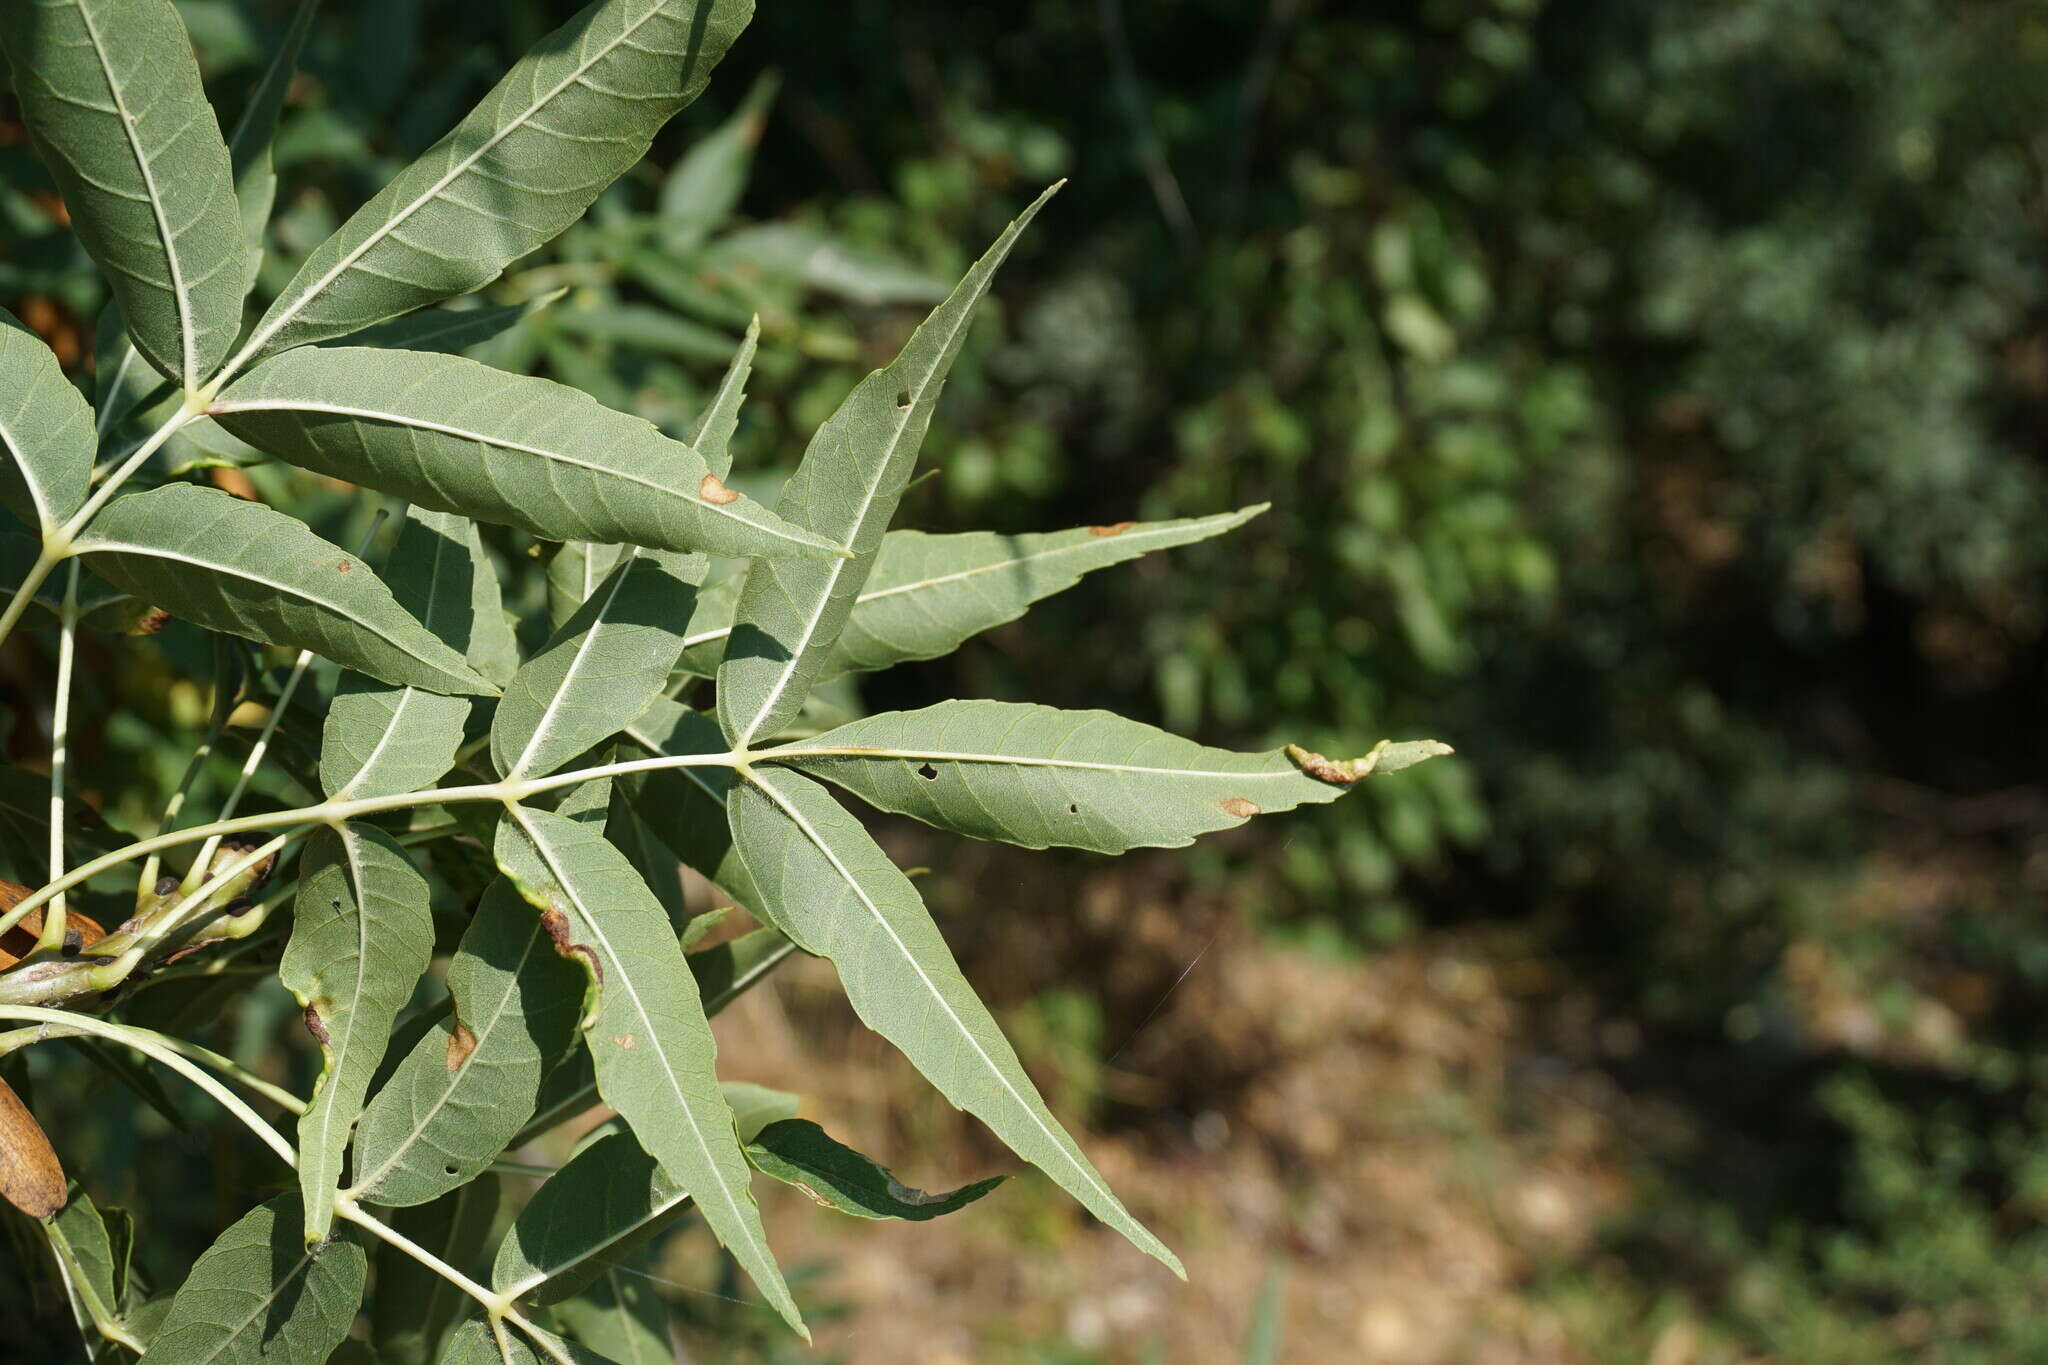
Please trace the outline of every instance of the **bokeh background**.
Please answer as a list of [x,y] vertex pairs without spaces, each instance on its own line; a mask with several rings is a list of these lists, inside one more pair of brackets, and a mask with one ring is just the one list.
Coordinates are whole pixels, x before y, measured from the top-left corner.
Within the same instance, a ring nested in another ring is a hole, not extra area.
[[[699,1232],[676,1236],[659,1275],[690,1360],[1120,1365],[1124,1362],[2005,1362],[2048,1358],[2047,798],[2041,717],[2048,620],[2048,6],[2037,0],[1028,0],[767,0],[717,80],[588,220],[487,292],[503,303],[568,292],[486,351],[673,426],[692,414],[752,313],[763,315],[762,357],[735,449],[764,489],[857,376],[892,353],[929,298],[1046,182],[1070,179],[1008,265],[946,395],[900,525],[1016,531],[1274,505],[1237,535],[1103,573],[947,659],[865,678],[844,704],[883,710],[959,694],[1113,708],[1217,744],[1360,752],[1380,736],[1445,738],[1460,755],[1181,851],[1113,860],[972,845],[881,822],[1043,1086],[1132,1205],[1188,1257],[1183,1288],[1028,1175],[965,1214],[926,1225],[852,1225],[790,1197],[770,1207],[821,1343],[810,1357],[747,1305]],[[267,287],[574,6],[543,1],[361,0],[322,13],[282,126],[280,219]],[[926,1189],[1008,1169],[1002,1153],[852,1021],[828,974],[797,968],[719,1021],[730,1073],[804,1093],[812,1113]],[[10,112],[0,104],[0,298],[84,373],[102,297]],[[92,739],[79,771],[111,792],[173,781],[202,711],[170,648],[95,645],[92,704],[141,708]],[[177,1134],[137,1109],[131,1136],[92,1136],[166,1212],[155,1256],[175,1266],[248,1202],[237,1139],[201,1124]],[[282,5],[188,0],[208,85],[230,119],[282,25]],[[261,1062],[279,1038],[259,1011],[221,1023],[224,1040]],[[37,643],[0,653],[0,693],[33,697]],[[276,493],[286,473],[227,467],[217,482]],[[33,706],[17,705],[16,751],[37,753]]]

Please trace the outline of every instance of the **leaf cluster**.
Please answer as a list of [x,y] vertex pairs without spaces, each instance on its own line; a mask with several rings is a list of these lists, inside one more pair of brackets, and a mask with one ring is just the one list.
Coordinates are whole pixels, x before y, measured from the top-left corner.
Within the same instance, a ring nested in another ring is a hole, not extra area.
[[[268,1146],[290,1188],[230,1226],[171,1293],[128,1272],[133,1225],[64,1180],[25,1106],[0,1107],[4,1192],[37,1222],[94,1358],[328,1360],[367,1305],[373,1344],[390,1359],[581,1361],[665,1330],[618,1276],[652,1235],[686,1215],[701,1220],[794,1330],[806,1331],[751,1189],[758,1172],[853,1217],[928,1219],[982,1198],[992,1180],[936,1196],[907,1188],[780,1100],[720,1080],[710,1017],[798,951],[831,962],[855,1011],[942,1092],[1131,1242],[1178,1271],[1176,1257],[1127,1210],[1035,1088],[910,882],[827,787],[969,837],[1108,852],[1168,846],[1309,803],[1446,750],[1421,741],[1336,761],[1296,748],[1240,755],[1107,714],[975,699],[821,726],[814,691],[837,676],[940,655],[1097,569],[1229,531],[1262,510],[1011,537],[889,529],[979,300],[1051,189],[1019,215],[884,365],[846,394],[772,502],[739,491],[728,451],[758,344],[752,330],[690,429],[667,431],[570,387],[455,355],[449,347],[524,314],[439,306],[484,285],[571,226],[704,86],[751,14],[747,0],[598,0],[534,46],[450,132],[389,181],[260,299],[275,119],[315,8],[306,0],[233,135],[223,136],[169,0],[4,0],[0,34],[27,125],[114,297],[93,406],[26,327],[0,329],[11,397],[0,411],[0,502],[22,525],[6,543],[15,584],[0,629],[55,626],[59,653],[47,806],[21,801],[23,863],[46,849],[47,881],[14,897],[0,927],[34,935],[0,982],[1,1050],[66,1036],[130,1050],[199,1086]],[[221,639],[217,714],[270,648],[294,660],[221,818],[93,846],[71,829],[66,750],[77,635],[170,617]],[[270,1085],[150,1022],[150,987],[206,965],[281,939],[275,976],[297,1004],[321,1065],[308,1095]],[[404,507],[387,550],[342,548],[292,512],[154,468],[175,439],[206,431]],[[305,710],[320,724],[306,805],[236,815],[249,781]],[[501,1217],[525,1142],[601,1102],[618,1118]],[[675,893],[679,863],[699,871],[760,926],[710,947]],[[505,604],[528,599],[481,531],[528,538],[545,561],[547,622],[522,637]],[[700,160],[666,189],[668,230],[687,238],[721,217],[734,191]],[[70,903],[77,889],[142,863],[131,912],[108,933]],[[293,1116],[288,1139],[232,1087]]]

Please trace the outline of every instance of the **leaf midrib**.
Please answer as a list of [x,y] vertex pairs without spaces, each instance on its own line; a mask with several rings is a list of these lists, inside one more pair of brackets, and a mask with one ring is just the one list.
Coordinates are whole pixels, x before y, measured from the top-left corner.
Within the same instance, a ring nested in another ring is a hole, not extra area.
[[189,390],[197,388],[196,343],[178,250],[166,216],[149,159],[140,144],[136,120],[128,107],[124,91],[116,80],[103,43],[86,0],[75,0],[78,12],[116,108],[123,132],[144,184],[147,199],[157,225],[171,279],[173,297],[179,320],[181,360],[184,386]]
[[860,882],[834,850],[786,797],[771,785],[746,772],[742,774],[776,806],[821,854],[860,901],[955,1027],[957,1031],[1022,1112],[1035,1124],[1064,1163],[1111,1207],[1121,1206],[1113,1193],[1082,1164],[1075,1162],[1058,1136],[1014,1086],[944,996]]
[[289,399],[234,399],[217,402],[208,409],[208,416],[265,411],[308,412],[382,423],[429,432],[521,454],[630,482],[709,514],[721,516],[765,534],[792,543],[803,543],[785,533],[764,526],[744,513],[746,508],[709,502],[647,476],[490,433],[402,413],[323,400]]
[[[855,598],[855,608],[880,600],[909,593],[926,591],[987,574],[1011,569],[1064,555],[1079,554],[1094,547],[1085,542],[1044,549],[967,569],[863,592]],[[1184,524],[1125,534],[1121,542],[1125,547],[1140,540],[1165,537],[1237,515],[1232,513],[1200,520],[1193,525]],[[737,627],[729,625],[685,638],[684,647],[690,649],[730,636]]]
[[[677,1083],[659,1032],[654,1027],[652,1016],[642,1002],[638,990],[611,945],[597,916],[593,915],[563,871],[550,843],[545,839],[523,807],[513,807],[514,816],[542,858],[552,879],[575,906],[588,933],[595,939],[608,964],[608,978],[616,978],[623,987],[633,1012],[637,1015],[693,1138],[712,1172],[718,1172],[718,1164],[687,1097]],[[717,1185],[732,1213],[737,1231],[746,1233],[756,1255],[762,1257],[767,1265],[775,1265],[770,1251],[753,1238],[747,1220],[730,1187],[721,1179]]]

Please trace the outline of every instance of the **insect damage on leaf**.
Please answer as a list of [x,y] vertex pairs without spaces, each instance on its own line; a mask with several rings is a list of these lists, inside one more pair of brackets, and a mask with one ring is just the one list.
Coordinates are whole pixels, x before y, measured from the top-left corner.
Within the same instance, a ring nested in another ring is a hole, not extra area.
[[1119,536],[1133,528],[1137,523],[1131,519],[1116,523],[1088,527],[1090,535],[1100,538],[1105,538]]
[[541,913],[541,923],[554,945],[556,953],[563,957],[581,961],[589,971],[596,985],[601,988],[604,983],[604,968],[593,949],[588,946],[574,941],[566,914],[559,907],[551,906]]
[[1262,814],[1261,807],[1251,801],[1241,797],[1231,797],[1220,802],[1222,810],[1231,815],[1242,819],[1246,819]]
[[700,482],[699,495],[705,501],[719,505],[727,505],[737,500],[740,495],[735,491],[727,487],[715,474],[706,473]]
[[453,1020],[453,1027],[446,1046],[446,1070],[452,1073],[460,1070],[476,1049],[477,1039],[473,1031],[458,1017]]
[[304,1007],[303,1014],[305,1025],[309,1032],[323,1048],[331,1047],[331,1035],[316,1005],[310,1004]]
[[63,1169],[44,1131],[10,1085],[0,1079],[0,1194],[18,1209],[33,1218],[48,1218],[63,1208],[67,1200],[67,1182]]
[[1348,760],[1333,760],[1297,745],[1289,744],[1285,749],[1287,756],[1307,775],[1335,785],[1348,786],[1376,773],[1386,774],[1396,772],[1432,758],[1446,756],[1455,752],[1449,745],[1433,740],[1397,742],[1382,740],[1362,758]]

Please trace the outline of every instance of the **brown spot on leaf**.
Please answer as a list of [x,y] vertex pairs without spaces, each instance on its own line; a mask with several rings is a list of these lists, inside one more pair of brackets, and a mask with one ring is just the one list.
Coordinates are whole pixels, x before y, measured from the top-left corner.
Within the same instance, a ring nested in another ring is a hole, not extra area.
[[1091,535],[1098,537],[1112,537],[1120,535],[1137,525],[1135,521],[1126,520],[1121,522],[1105,525],[1092,526],[1088,528]]
[[305,1024],[309,1032],[323,1048],[331,1046],[331,1037],[329,1031],[316,1006],[309,1005],[304,1008],[303,1015]]
[[592,949],[573,940],[568,919],[558,907],[550,906],[541,913],[541,923],[554,945],[557,954],[566,958],[578,959],[585,963],[597,984],[602,987],[604,980],[603,966]]
[[707,472],[700,482],[699,495],[703,500],[718,505],[725,505],[737,500],[740,494],[728,488],[715,474]]
[[167,610],[160,608],[150,608],[134,621],[126,633],[135,636],[148,636],[160,633],[171,620],[171,615]]
[[446,1070],[452,1073],[461,1069],[477,1047],[477,1038],[471,1029],[457,1017],[454,1021],[454,1027],[446,1046]]
[[1261,807],[1247,799],[1240,797],[1230,797],[1221,802],[1222,809],[1233,817],[1247,819],[1262,813]]
[[337,563],[338,572],[345,574],[349,573],[352,567],[351,563],[348,559],[343,559]]
[[67,1201],[67,1181],[61,1165],[42,1128],[11,1087],[0,1080],[0,1195],[31,1218],[48,1218],[63,1208]]
[[630,1033],[614,1036],[612,1041],[623,1050],[632,1050],[636,1045],[636,1037]]
[[1287,745],[1286,750],[1287,756],[1308,775],[1317,779],[1337,785],[1347,786],[1356,782],[1364,775],[1349,764],[1333,760],[1297,745]]

